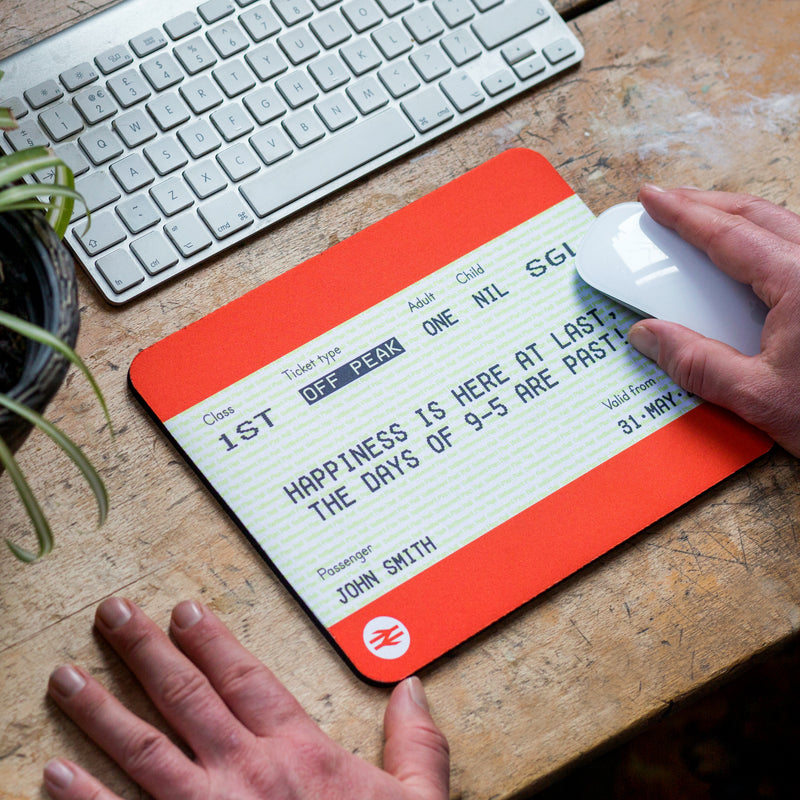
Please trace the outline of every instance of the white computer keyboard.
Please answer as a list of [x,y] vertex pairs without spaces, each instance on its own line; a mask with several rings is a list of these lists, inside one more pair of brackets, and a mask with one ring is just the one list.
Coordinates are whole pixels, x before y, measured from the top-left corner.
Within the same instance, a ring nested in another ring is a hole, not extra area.
[[580,43],[546,0],[206,0],[126,0],[1,62],[0,98],[15,111],[20,127],[3,135],[0,146],[6,152],[37,144],[51,144],[71,167],[92,214],[88,232],[79,207],[65,240],[102,294],[112,304],[124,303],[488,109],[577,63],[584,56]]

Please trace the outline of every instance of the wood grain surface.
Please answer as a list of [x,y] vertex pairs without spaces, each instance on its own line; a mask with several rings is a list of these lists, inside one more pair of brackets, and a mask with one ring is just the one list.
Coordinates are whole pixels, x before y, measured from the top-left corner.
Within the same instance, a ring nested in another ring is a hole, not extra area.
[[[644,181],[753,192],[800,211],[800,50],[800,4],[794,0],[611,0],[603,4],[557,3],[587,48],[583,65],[432,144],[129,307],[106,307],[81,275],[82,330],[77,348],[97,376],[110,405],[117,434],[111,439],[86,383],[72,371],[49,413],[100,465],[113,505],[106,526],[96,530],[94,502],[70,463],[35,433],[19,457],[55,527],[58,547],[42,562],[25,566],[0,553],[0,798],[39,798],[42,766],[59,753],[81,762],[125,798],[141,794],[44,696],[48,674],[59,662],[79,662],[147,718],[159,723],[134,681],[91,628],[95,605],[110,594],[125,594],[166,627],[172,606],[182,598],[196,597],[213,607],[252,651],[272,668],[330,735],[371,762],[380,763],[382,714],[388,694],[355,679],[128,394],[126,368],[139,350],[510,147],[523,146],[542,151],[595,212],[633,196]],[[539,788],[583,755],[616,740],[792,634],[800,627],[800,469],[797,460],[776,447],[768,455],[457,649],[422,673],[435,716],[451,740],[453,797],[506,798]],[[4,0],[0,5],[0,58],[108,3],[93,0]],[[26,520],[6,475],[0,479],[0,534],[29,545]]]

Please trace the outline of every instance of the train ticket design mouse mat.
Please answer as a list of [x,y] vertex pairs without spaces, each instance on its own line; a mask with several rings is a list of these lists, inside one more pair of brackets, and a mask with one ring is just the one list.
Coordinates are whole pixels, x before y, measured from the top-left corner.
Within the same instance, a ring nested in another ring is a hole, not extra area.
[[371,682],[388,683],[404,678],[768,450],[769,439],[730,414],[690,396],[627,344],[626,333],[636,316],[581,282],[574,267],[576,249],[593,215],[546,160],[531,150],[510,150],[143,351],[130,366],[129,381],[135,393],[291,592],[356,672]]

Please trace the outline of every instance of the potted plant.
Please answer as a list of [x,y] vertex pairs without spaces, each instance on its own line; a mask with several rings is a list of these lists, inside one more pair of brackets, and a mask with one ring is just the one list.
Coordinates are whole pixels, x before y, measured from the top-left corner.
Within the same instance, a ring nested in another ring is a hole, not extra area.
[[[102,395],[89,370],[73,350],[79,327],[76,281],[73,258],[61,241],[71,217],[75,200],[84,202],[75,189],[72,170],[47,147],[31,147],[0,157],[0,472],[7,472],[28,514],[37,537],[38,547],[34,552],[6,539],[11,552],[22,561],[32,561],[52,550],[53,542],[52,530],[14,455],[34,426],[42,430],[68,454],[89,483],[97,502],[100,524],[104,521],[109,506],[103,480],[77,445],[41,414],[61,384],[71,362],[77,366],[89,380],[108,420],[108,411]],[[41,170],[53,170],[53,184],[26,183],[23,179]],[[10,109],[0,108],[0,129],[8,130],[17,127]]]

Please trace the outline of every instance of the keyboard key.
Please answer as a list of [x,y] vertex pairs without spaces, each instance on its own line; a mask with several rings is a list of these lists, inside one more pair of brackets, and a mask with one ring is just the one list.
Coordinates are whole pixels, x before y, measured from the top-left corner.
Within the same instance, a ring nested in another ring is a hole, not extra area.
[[243,143],[238,143],[223,151],[216,156],[218,162],[232,182],[237,182],[257,172],[260,168],[260,163],[250,148]]
[[54,148],[56,155],[60,157],[67,165],[71,170],[76,178],[89,170],[90,166],[88,161],[78,147],[74,142],[69,142]]
[[275,34],[281,30],[281,26],[274,14],[263,3],[249,9],[239,16],[239,20],[243,27],[254,42],[260,42],[269,37]]
[[142,282],[144,277],[141,271],[137,266],[128,251],[119,249],[97,260],[96,265],[97,269],[115,293],[119,294]]
[[343,43],[352,37],[352,31],[338,12],[333,11],[322,15],[314,19],[309,23],[309,27],[325,49],[329,49]]
[[201,114],[206,111],[219,105],[223,102],[223,96],[219,90],[212,81],[210,75],[204,75],[200,77],[182,85],[179,91],[182,97],[195,114]]
[[391,60],[411,50],[413,46],[413,42],[406,30],[397,22],[393,22],[375,31],[372,35],[373,40],[385,58]]
[[330,131],[335,131],[357,120],[357,115],[352,106],[343,94],[335,93],[337,94],[325,96],[322,100],[315,104],[314,108]]
[[479,44],[468,30],[464,29],[449,34],[442,38],[441,44],[446,53],[456,66],[461,66],[466,63],[481,55],[482,51]]
[[410,97],[401,103],[402,108],[417,129],[422,133],[426,132],[447,121],[453,117],[453,112],[438,89],[430,88]]
[[252,115],[257,123],[262,126],[282,116],[286,111],[286,107],[275,91],[269,87],[265,87],[244,98],[244,104]]
[[347,90],[347,94],[362,114],[366,115],[382,107],[388,103],[389,98],[374,76],[368,76],[351,85]]
[[226,179],[213,161],[205,161],[195,165],[184,172],[184,177],[198,198],[202,200],[224,189],[227,185]]
[[218,148],[222,143],[208,122],[204,120],[199,120],[178,131],[178,138],[188,151],[193,158],[199,158]]
[[121,107],[127,108],[150,97],[151,92],[138,70],[132,69],[119,74],[108,80],[107,85]]
[[78,138],[79,144],[92,163],[96,165],[101,165],[122,154],[123,147],[121,142],[108,126],[99,126],[87,132]]
[[549,12],[536,0],[511,0],[498,7],[493,9],[478,19],[471,23],[472,30],[487,49],[492,49],[504,43],[549,19]]
[[199,5],[197,9],[200,15],[206,23],[213,23],[233,13],[235,6],[231,0],[208,0]]
[[361,33],[379,24],[382,20],[382,13],[376,4],[371,0],[349,0],[342,5],[342,12],[344,16],[357,33]]
[[242,29],[235,22],[231,21],[216,27],[208,32],[207,36],[212,45],[221,58],[227,58],[246,49],[249,46],[250,42]]
[[34,110],[41,108],[63,97],[63,91],[58,85],[55,80],[50,79],[42,82],[24,92],[25,99]]
[[52,141],[59,142],[81,131],[84,126],[81,117],[72,105],[67,103],[63,103],[46,110],[39,115],[39,122]]
[[346,83],[350,80],[350,74],[345,67],[341,60],[333,53],[315,61],[309,65],[309,71],[322,90],[328,92]]
[[530,57],[535,53],[534,49],[530,42],[525,37],[521,37],[514,40],[501,49],[501,54],[504,59],[509,65],[513,65],[518,62]]
[[73,97],[73,102],[88,124],[92,125],[110,117],[117,113],[118,108],[112,97],[100,86],[83,89]]
[[230,142],[253,131],[254,126],[252,119],[241,105],[233,103],[213,113],[210,118],[212,123],[226,142]]
[[394,16],[411,8],[413,4],[413,0],[377,0],[378,4],[387,16]]
[[118,204],[116,208],[117,213],[131,234],[137,234],[158,223],[162,217],[146,194],[138,194]]
[[293,65],[298,65],[315,57],[320,53],[320,48],[308,30],[302,28],[298,28],[278,37],[278,43],[284,53]]
[[207,229],[195,214],[191,213],[178,218],[164,226],[164,230],[183,256],[188,257],[210,246],[213,241]]
[[103,52],[94,59],[96,65],[105,76],[126,66],[130,65],[133,61],[133,57],[125,45],[118,45]]
[[217,63],[217,59],[212,50],[205,40],[199,37],[194,38],[176,46],[173,52],[180,63],[190,75],[196,74],[212,66]]
[[482,80],[481,84],[487,93],[492,96],[497,95],[508,90],[513,86],[515,82],[513,74],[507,70],[500,70]]
[[168,93],[157,97],[146,104],[146,108],[162,131],[167,131],[187,121],[190,117],[189,111],[184,103],[176,93]]
[[135,109],[122,115],[114,120],[112,127],[130,149],[157,137],[157,129],[146,115],[142,109]]
[[525,80],[533,76],[542,72],[546,69],[546,63],[542,57],[537,55],[523,61],[516,63],[513,67],[515,73],[520,80]]
[[415,52],[410,56],[410,60],[421,76],[426,82],[430,82],[441,77],[449,72],[451,68],[450,64],[441,48],[436,44],[431,44],[421,48]]
[[420,87],[420,81],[417,75],[405,61],[401,61],[393,65],[380,70],[378,76],[394,98],[398,98]]
[[265,164],[270,165],[286,157],[292,152],[292,148],[286,136],[281,129],[276,126],[272,126],[256,133],[249,141],[252,145]]
[[413,138],[413,129],[404,120],[396,109],[388,109],[356,125],[346,128],[338,136],[327,139],[311,150],[301,151],[290,160],[277,165],[273,169],[255,176],[244,183],[240,188],[241,193],[258,217],[264,217],[273,212],[397,147]]
[[175,214],[193,205],[195,201],[187,186],[181,178],[174,176],[159,184],[149,190],[151,196],[163,213],[168,216]]
[[318,92],[306,73],[302,71],[296,71],[276,81],[276,87],[285,100],[292,109],[297,108],[317,98]]
[[23,117],[29,112],[27,107],[20,97],[14,96],[0,101],[0,107],[9,108],[17,120],[21,119]]
[[486,96],[477,85],[466,73],[461,72],[447,77],[441,81],[440,86],[443,92],[459,112],[464,112],[484,102]]
[[426,5],[403,16],[402,20],[413,38],[419,43],[425,43],[436,37],[441,35],[444,31],[444,27],[441,20],[431,8]]
[[164,24],[164,28],[171,39],[176,40],[180,39],[195,32],[201,28],[201,24],[193,12],[184,12],[169,20]]
[[141,70],[149,82],[156,91],[160,91],[176,84],[183,80],[185,76],[181,69],[173,57],[167,52],[145,62],[141,64]]
[[211,231],[215,238],[221,240],[254,223],[254,218],[239,196],[227,194],[205,204],[198,210],[201,217]]
[[164,176],[184,166],[189,162],[186,152],[173,137],[165,137],[154,144],[144,148],[144,154],[159,175]]
[[103,211],[92,216],[91,225],[88,231],[80,232],[76,231],[75,235],[78,240],[88,255],[93,256],[125,240],[127,236],[123,227],[111,211]]
[[88,61],[82,63],[61,73],[59,78],[64,86],[68,91],[73,92],[95,81],[99,76],[97,72]]
[[367,41],[360,41],[347,45],[340,50],[342,57],[355,75],[360,76],[377,67],[383,62],[376,48]]
[[213,70],[212,75],[229,99],[235,97],[242,93],[251,89],[255,86],[256,82],[252,74],[240,60],[236,60],[228,62]]
[[267,43],[257,48],[250,52],[245,56],[245,60],[262,82],[266,81],[280,74],[288,69],[288,64],[275,45],[271,43]]
[[129,194],[148,185],[154,181],[155,175],[139,153],[133,153],[110,166],[110,170],[125,192]]
[[450,28],[454,28],[470,19],[474,16],[474,8],[468,0],[434,0],[434,6]]
[[168,42],[166,38],[158,28],[153,28],[129,40],[129,44],[137,56],[142,58],[166,46]]
[[325,134],[325,129],[319,119],[311,110],[304,110],[287,118],[282,124],[287,133],[298,148],[305,147],[314,142],[322,138]]
[[[106,172],[93,172],[76,180],[76,189],[83,197],[90,212],[94,212],[120,199],[121,195],[119,188]],[[75,203],[74,219],[82,217],[85,212],[82,204]],[[94,227],[94,219],[92,219],[92,227]]]
[[287,26],[291,26],[308,18],[313,15],[313,10],[308,0],[272,0],[272,4],[280,17]]
[[179,258],[174,248],[161,231],[153,231],[133,241],[130,246],[135,256],[150,275],[154,275],[177,264]]
[[543,54],[551,64],[555,64],[570,57],[575,54],[576,50],[572,43],[567,38],[562,38],[544,47]]

